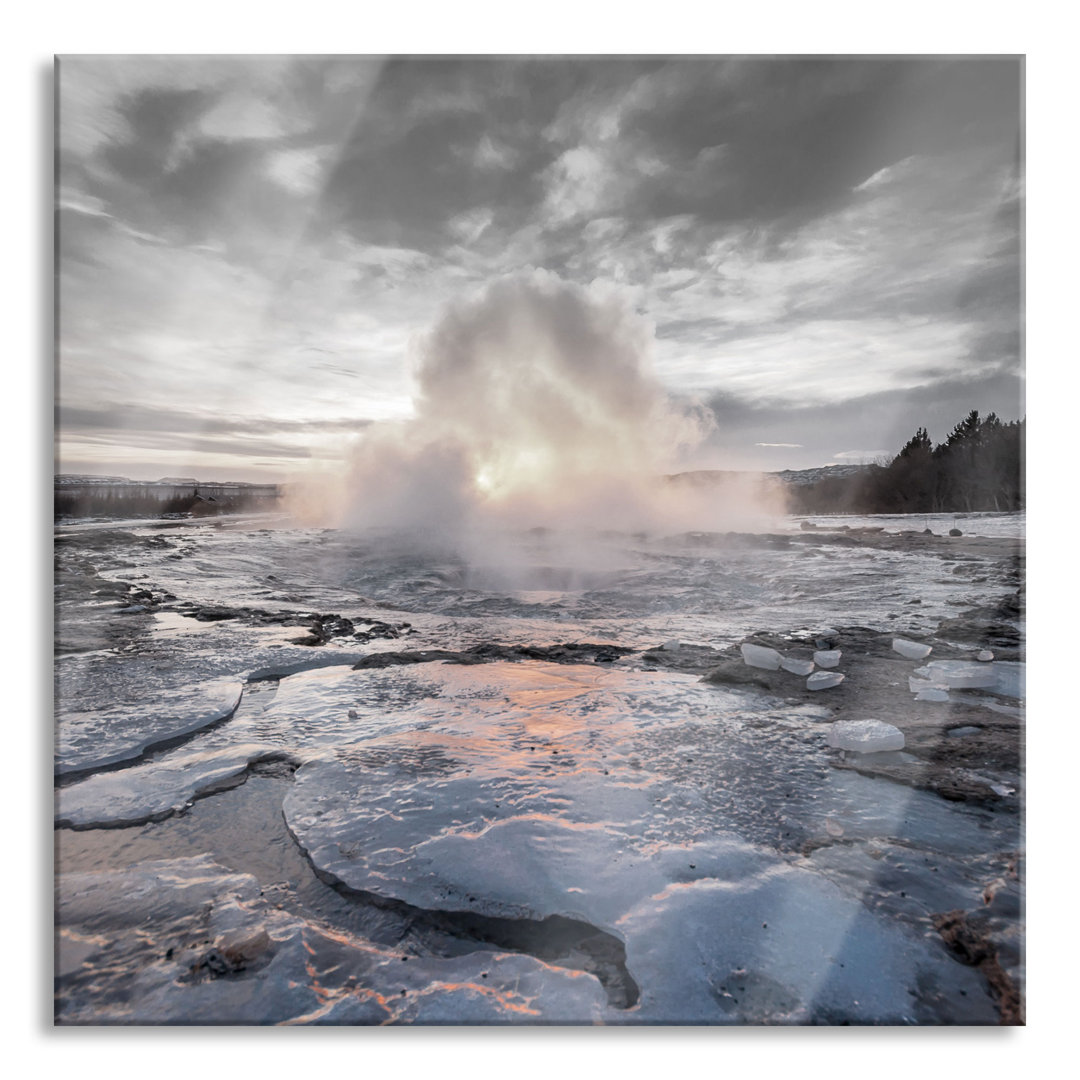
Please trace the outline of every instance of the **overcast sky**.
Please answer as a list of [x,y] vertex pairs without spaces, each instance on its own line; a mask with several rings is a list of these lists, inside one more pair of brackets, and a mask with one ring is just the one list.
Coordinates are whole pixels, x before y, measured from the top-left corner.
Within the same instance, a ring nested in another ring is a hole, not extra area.
[[444,305],[501,275],[533,267],[620,293],[654,326],[654,371],[670,395],[709,403],[718,424],[689,467],[799,468],[889,456],[921,425],[939,442],[972,407],[1010,420],[1024,415],[1020,307],[1022,196],[1021,65],[1018,59],[401,59],[288,57],[65,57],[59,62],[59,470],[143,476],[191,475],[206,479],[283,479],[309,463],[331,461],[373,421],[412,415],[411,338],[432,327]]

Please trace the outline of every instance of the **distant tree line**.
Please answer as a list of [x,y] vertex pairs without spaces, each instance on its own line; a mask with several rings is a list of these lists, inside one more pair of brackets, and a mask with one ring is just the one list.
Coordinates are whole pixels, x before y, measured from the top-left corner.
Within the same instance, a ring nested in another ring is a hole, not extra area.
[[975,409],[956,425],[945,441],[934,447],[926,429],[921,426],[888,465],[872,465],[854,476],[830,478],[790,491],[794,513],[938,513],[984,511],[1016,511],[1024,508],[1023,458],[1026,420],[1003,422],[992,412],[983,419]]
[[54,489],[54,517],[158,517],[166,513],[182,513],[191,511],[196,499],[194,495],[179,496],[163,499],[153,494],[145,495],[130,490],[74,486],[68,487],[58,487]]
[[63,484],[54,486],[54,518],[104,517],[109,518],[158,518],[167,514],[190,514],[204,516],[255,510],[272,509],[276,502],[277,490],[272,484],[250,490],[240,489],[234,492],[200,495],[198,485],[193,484],[188,492],[181,490],[183,484],[161,490],[154,486],[122,482],[115,484]]

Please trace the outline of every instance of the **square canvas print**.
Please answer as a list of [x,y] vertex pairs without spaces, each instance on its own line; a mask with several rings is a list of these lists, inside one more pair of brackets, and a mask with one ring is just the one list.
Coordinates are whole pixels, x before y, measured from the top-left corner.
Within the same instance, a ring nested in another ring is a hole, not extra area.
[[1024,1025],[1024,661],[1023,58],[1018,56],[74,56],[56,60],[55,855],[54,1022],[59,1025]]

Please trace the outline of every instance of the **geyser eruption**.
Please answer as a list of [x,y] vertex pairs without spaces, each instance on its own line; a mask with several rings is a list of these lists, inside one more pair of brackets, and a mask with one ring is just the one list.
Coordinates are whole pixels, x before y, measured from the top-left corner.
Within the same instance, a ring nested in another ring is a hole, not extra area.
[[704,409],[675,405],[651,373],[652,327],[616,297],[565,282],[549,272],[537,271],[494,281],[475,299],[451,305],[418,345],[416,413],[409,421],[374,425],[366,432],[349,465],[342,495],[340,522],[349,527],[380,527],[406,531],[415,539],[443,540],[495,528],[545,526],[631,530],[750,527],[748,517],[760,516],[765,507],[748,503],[747,493],[679,486],[664,479],[708,433],[712,419]]

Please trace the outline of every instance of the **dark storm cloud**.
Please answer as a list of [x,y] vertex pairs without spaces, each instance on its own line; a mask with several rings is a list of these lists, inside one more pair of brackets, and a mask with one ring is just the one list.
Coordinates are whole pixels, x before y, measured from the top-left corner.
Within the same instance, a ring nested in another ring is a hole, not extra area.
[[588,93],[595,83],[627,78],[643,66],[636,61],[594,65],[568,61],[524,60],[393,60],[385,66],[330,176],[326,192],[326,211],[359,235],[380,243],[408,244],[435,250],[448,244],[447,221],[475,207],[495,206],[503,228],[518,229],[544,199],[542,173],[558,155],[542,134],[567,98]]
[[[290,67],[274,118],[252,108],[223,125],[221,104],[232,85],[186,89],[152,87],[125,94],[118,107],[125,136],[102,149],[104,159],[127,185],[143,184],[179,216],[221,199],[231,177],[250,169],[268,147],[303,146],[332,136],[339,144],[318,212],[382,243],[433,243],[447,221],[472,207],[494,205],[507,228],[518,228],[556,188],[589,188],[588,217],[621,214],[638,221],[691,213],[708,222],[797,222],[840,206],[859,182],[906,156],[982,148],[988,163],[1017,159],[1018,64],[1012,60],[579,59],[398,59],[382,64],[373,80],[348,85],[347,76],[374,70],[369,59],[322,61],[311,57]],[[337,72],[342,88],[328,90],[331,71]]]

